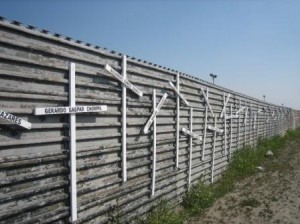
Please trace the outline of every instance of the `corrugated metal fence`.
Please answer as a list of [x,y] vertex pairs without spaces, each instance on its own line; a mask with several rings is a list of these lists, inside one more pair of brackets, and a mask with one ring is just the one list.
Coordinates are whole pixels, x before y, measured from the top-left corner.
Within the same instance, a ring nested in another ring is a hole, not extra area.
[[[267,103],[215,85],[182,73],[131,57],[127,59],[126,78],[144,94],[141,98],[127,88],[126,119],[122,118],[122,85],[116,79],[107,77],[106,64],[122,74],[122,55],[56,34],[52,35],[45,30],[39,30],[32,26],[25,26],[17,22],[0,19],[0,109],[33,123],[30,131],[21,127],[8,125],[1,120],[0,135],[0,223],[68,223],[71,215],[70,196],[69,115],[34,116],[34,109],[40,107],[69,106],[69,68],[71,61],[76,65],[76,105],[107,105],[107,111],[96,113],[80,113],[76,115],[77,159],[76,166],[78,223],[104,223],[109,221],[111,217],[119,216],[127,220],[145,213],[162,198],[175,202],[181,202],[182,195],[190,185],[201,179],[206,182],[218,179],[228,164],[231,154],[246,145],[254,145],[260,137],[267,138],[299,126],[299,111]],[[153,89],[156,89],[156,101],[159,102],[165,92],[168,96],[158,113],[156,121],[156,157],[153,153],[153,123],[149,133],[144,134],[143,129],[153,111],[152,100]],[[186,99],[193,110],[192,117],[190,108],[184,105],[182,101],[177,109],[179,98],[169,83],[170,81],[180,88],[180,92]],[[191,138],[182,132],[182,127],[204,139]],[[222,134],[204,127],[216,127],[223,130]],[[126,157],[122,156],[122,146],[126,143]],[[225,103],[226,110],[224,117],[220,116]],[[126,139],[122,129],[126,123]],[[123,177],[127,170],[127,182]],[[208,104],[205,98],[208,91]],[[226,105],[227,95],[231,94]],[[209,106],[215,115],[214,119]],[[126,163],[126,169],[121,165]],[[152,163],[155,156],[156,162]]]

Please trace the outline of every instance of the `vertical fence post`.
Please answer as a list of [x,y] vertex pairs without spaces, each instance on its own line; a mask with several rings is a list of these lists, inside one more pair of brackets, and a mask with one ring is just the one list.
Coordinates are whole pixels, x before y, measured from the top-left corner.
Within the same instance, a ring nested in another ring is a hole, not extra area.
[[[214,164],[215,160],[214,162],[215,149],[216,135],[216,131],[214,131],[213,136],[213,147],[212,154],[211,169],[211,183],[215,182],[214,181]],[[216,115],[214,118],[214,127],[216,127]],[[225,120],[225,117],[224,118]]]
[[205,109],[205,117],[204,132],[203,140],[202,155],[201,160],[204,161],[205,151],[206,146],[206,142],[207,126],[207,119],[208,107],[206,104]]
[[[227,155],[227,129],[226,114],[226,106],[224,109],[224,147],[225,155]],[[225,106],[226,100],[225,93],[223,93],[223,103]]]
[[[256,123],[257,133],[256,131],[257,135],[256,138],[257,140],[256,145],[258,145],[259,131],[259,123],[260,125],[259,119],[259,115],[260,113],[257,113],[256,119]],[[259,112],[259,108],[258,111]]]
[[[189,158],[189,166],[188,183],[188,188],[190,188],[191,184],[191,180],[192,164],[192,155],[193,145],[193,141],[192,136],[190,136],[189,143],[190,143]],[[193,132],[193,108],[190,108],[190,131]]]
[[[152,170],[152,197],[153,197],[155,193],[155,189],[156,173],[156,117],[155,115],[153,122],[153,147]],[[156,107],[156,91],[157,90],[153,89],[153,111],[155,111]]]
[[[175,161],[176,165],[175,166],[177,169],[179,166],[179,147],[180,143],[179,139],[180,135],[180,98],[178,94],[176,96],[176,112],[177,110],[176,117],[176,150],[175,157],[176,155]],[[179,73],[177,73],[176,80],[176,86],[179,93],[180,91],[180,77]]]
[[266,110],[264,106],[263,115],[263,135],[265,139],[266,137]]
[[[231,117],[230,122],[230,142],[229,151],[229,155],[228,159],[230,162],[232,151],[232,132],[233,126],[232,128],[233,124],[233,120]],[[230,113],[232,117],[232,111],[233,107],[232,109],[232,103],[230,107]]]
[[[240,146],[240,115],[238,115],[238,142],[237,147],[239,150]],[[239,108],[241,108],[241,101],[239,98]]]
[[[126,182],[127,180],[127,89],[125,85],[122,85],[122,176],[123,182]],[[127,80],[127,59],[126,55],[123,55],[122,58],[122,73],[124,81],[126,78]]]
[[[71,114],[69,115],[70,121],[70,160],[71,176],[70,174],[71,184],[71,221],[73,222],[77,220],[77,186],[76,165],[76,114]],[[76,94],[75,89],[76,85],[75,76],[75,63],[71,63],[70,65],[69,72],[69,96],[70,106],[73,107],[76,105]]]
[[245,108],[244,112],[245,110],[244,115],[244,141],[243,144],[245,148],[246,145],[246,124],[247,120],[246,119],[248,111],[248,107],[246,107],[246,101],[244,102]]

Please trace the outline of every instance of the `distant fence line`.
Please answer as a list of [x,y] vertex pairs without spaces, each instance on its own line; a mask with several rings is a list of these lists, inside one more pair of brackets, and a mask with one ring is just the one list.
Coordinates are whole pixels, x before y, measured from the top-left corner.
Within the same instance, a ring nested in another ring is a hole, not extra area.
[[174,203],[179,203],[185,191],[197,181],[212,182],[220,178],[235,151],[247,145],[255,145],[259,138],[268,138],[300,126],[299,111],[261,101],[176,71],[88,44],[42,30],[0,17],[0,151],[0,223],[67,223],[71,221],[78,223],[107,223],[113,215],[119,214],[126,221],[146,213],[162,198]]

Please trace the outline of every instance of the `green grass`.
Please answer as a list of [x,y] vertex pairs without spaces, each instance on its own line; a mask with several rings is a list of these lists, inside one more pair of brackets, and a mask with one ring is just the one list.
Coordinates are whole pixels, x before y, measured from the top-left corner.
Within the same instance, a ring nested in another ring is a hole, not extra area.
[[[275,157],[278,156],[279,151],[285,147],[286,143],[300,137],[300,128],[294,131],[288,130],[284,137],[276,136],[267,140],[260,140],[256,148],[247,147],[234,153],[233,158],[227,170],[223,174],[219,181],[210,185],[205,185],[200,181],[195,185],[190,188],[190,190],[185,193],[181,206],[182,208],[180,212],[177,212],[169,206],[166,201],[160,202],[160,204],[148,215],[147,220],[142,222],[146,224],[179,224],[184,222],[188,218],[195,216],[201,215],[205,209],[209,207],[214,203],[216,199],[221,197],[233,190],[236,183],[256,173],[257,171],[257,166],[261,165],[266,158],[265,154],[269,149],[273,152]],[[259,205],[259,202],[251,198],[241,201],[241,206],[248,206],[255,207]]]
[[180,224],[184,222],[185,216],[183,212],[184,211],[177,211],[168,204],[167,201],[163,200],[158,203],[158,204],[152,211],[148,216],[146,220],[140,220],[139,222],[142,224]]

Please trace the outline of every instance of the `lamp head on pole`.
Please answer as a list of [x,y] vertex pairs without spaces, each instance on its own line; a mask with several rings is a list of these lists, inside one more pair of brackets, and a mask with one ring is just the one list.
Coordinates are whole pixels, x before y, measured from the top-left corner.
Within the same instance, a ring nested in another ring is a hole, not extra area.
[[214,79],[217,78],[217,75],[215,75],[211,73],[210,76],[211,76],[213,80],[213,85],[214,83]]

